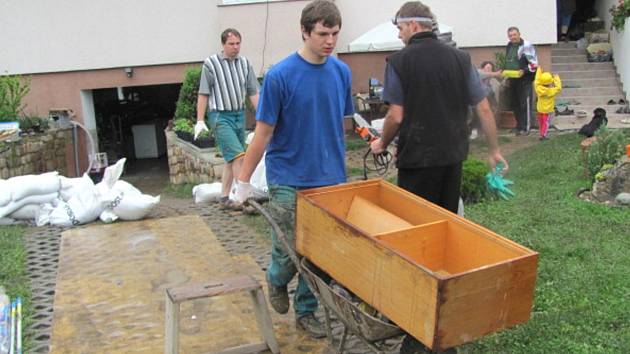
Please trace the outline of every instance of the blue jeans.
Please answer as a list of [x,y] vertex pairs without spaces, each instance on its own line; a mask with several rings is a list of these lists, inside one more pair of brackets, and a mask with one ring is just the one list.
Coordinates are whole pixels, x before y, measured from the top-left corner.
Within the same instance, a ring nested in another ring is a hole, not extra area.
[[[269,185],[270,200],[269,205],[269,212],[284,234],[288,242],[295,248],[295,229],[296,188],[287,186]],[[272,229],[271,235],[272,237],[272,245],[270,265],[267,270],[267,281],[276,286],[285,286],[290,282],[297,272],[297,270],[290,258],[284,246],[276,234]],[[297,289],[294,295],[294,299],[293,306],[297,317],[312,313],[316,310],[318,305],[317,300],[312,292],[311,292],[302,276],[299,276]]]

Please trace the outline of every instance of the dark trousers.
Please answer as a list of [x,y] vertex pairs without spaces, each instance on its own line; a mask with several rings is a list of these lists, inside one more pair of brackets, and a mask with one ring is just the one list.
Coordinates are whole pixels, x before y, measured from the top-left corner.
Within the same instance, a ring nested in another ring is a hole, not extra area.
[[460,194],[462,170],[462,162],[445,166],[414,169],[402,169],[398,170],[398,185],[402,188],[417,195],[454,213],[457,213]]
[[530,131],[530,120],[532,116],[532,106],[533,102],[532,87],[532,82],[528,79],[520,79],[516,80],[510,80],[510,86],[511,106],[517,121],[517,129],[523,131]]

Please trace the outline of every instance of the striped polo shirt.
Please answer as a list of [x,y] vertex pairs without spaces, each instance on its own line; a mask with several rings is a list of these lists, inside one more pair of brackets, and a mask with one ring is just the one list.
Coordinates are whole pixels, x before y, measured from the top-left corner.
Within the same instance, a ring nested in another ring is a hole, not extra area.
[[255,95],[258,91],[258,83],[254,74],[251,64],[245,57],[239,56],[233,59],[227,58],[221,53],[210,56],[206,59],[202,67],[202,71],[199,88],[199,94],[205,95],[209,95],[209,110],[218,111],[237,111],[245,108],[245,97]]

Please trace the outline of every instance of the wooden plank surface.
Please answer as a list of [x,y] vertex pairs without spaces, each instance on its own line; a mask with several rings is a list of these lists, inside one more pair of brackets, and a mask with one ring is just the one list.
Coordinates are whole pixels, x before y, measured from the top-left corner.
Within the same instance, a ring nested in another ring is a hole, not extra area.
[[439,310],[438,339],[438,347],[443,349],[455,346],[478,338],[485,335],[525,322],[529,319],[533,302],[538,255],[533,254],[507,263],[476,271],[457,277],[445,280],[441,296],[441,305]]
[[444,269],[445,257],[446,235],[448,225],[448,221],[441,221],[435,223],[417,226],[409,229],[403,230],[377,235],[376,239],[404,257],[415,263],[422,265],[434,272]]
[[411,224],[405,220],[358,195],[353,197],[350,207],[347,214],[346,220],[363,230],[367,234],[373,236],[385,232],[409,228]]
[[297,205],[296,242],[297,250],[366,302],[384,314],[398,325],[428,345],[432,345],[436,321],[437,280],[422,269],[399,256],[374,240],[362,235],[352,228],[342,226],[326,212],[298,195]]

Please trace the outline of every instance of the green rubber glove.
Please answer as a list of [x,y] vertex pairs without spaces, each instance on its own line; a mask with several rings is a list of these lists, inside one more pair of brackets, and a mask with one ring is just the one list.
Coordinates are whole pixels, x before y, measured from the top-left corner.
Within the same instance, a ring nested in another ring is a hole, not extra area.
[[511,197],[516,194],[507,187],[514,184],[512,180],[504,179],[501,173],[503,169],[503,165],[499,163],[496,167],[494,171],[486,175],[486,179],[489,190],[504,200],[507,200]]

